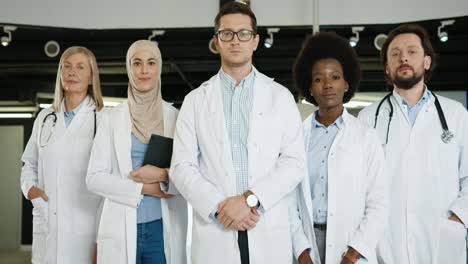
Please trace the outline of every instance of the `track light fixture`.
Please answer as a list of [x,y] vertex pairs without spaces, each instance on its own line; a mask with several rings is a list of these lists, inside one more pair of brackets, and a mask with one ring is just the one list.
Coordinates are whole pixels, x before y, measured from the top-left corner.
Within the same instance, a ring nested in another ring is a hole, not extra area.
[[442,29],[446,26],[454,24],[455,20],[443,20],[445,21],[441,21],[441,25],[438,28],[438,36],[441,42],[446,42],[448,39],[448,33],[446,31],[442,31]]
[[280,29],[281,28],[267,28],[267,35],[268,33],[269,37],[265,39],[264,44],[264,46],[267,48],[271,48],[273,45],[274,39],[273,35],[275,34],[273,33],[278,33]]
[[8,35],[6,36],[2,36],[0,41],[1,41],[2,46],[8,46],[9,44],[12,40],[12,31],[14,31],[18,28],[15,26],[3,26],[3,31]]
[[364,29],[365,28],[361,26],[359,27],[352,27],[352,31],[354,35],[350,37],[349,42],[352,47],[355,47],[359,41],[359,32],[363,31]]
[[[152,42],[155,37],[159,36],[163,36],[165,34],[165,30],[152,30],[152,32],[150,36],[149,34],[148,40]],[[158,43],[158,41],[156,40],[154,40],[154,42],[156,42],[157,45]]]

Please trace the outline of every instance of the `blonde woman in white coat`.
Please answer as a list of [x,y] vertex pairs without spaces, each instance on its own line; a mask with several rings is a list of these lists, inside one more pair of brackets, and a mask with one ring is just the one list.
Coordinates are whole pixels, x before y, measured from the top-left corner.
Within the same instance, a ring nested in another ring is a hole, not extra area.
[[161,99],[161,78],[162,60],[160,52],[155,42],[140,40],[132,44],[127,52],[126,63],[129,80],[128,101],[111,110],[104,117],[94,144],[88,169],[87,184],[89,190],[105,198],[102,211],[97,239],[97,263],[143,263],[162,263],[181,264],[186,263],[185,249],[187,221],[187,205],[184,199],[178,194],[171,184],[165,184],[168,180],[168,170],[149,165],[141,166],[151,134],[173,137],[177,113],[176,109]]
[[[311,260],[316,252],[315,243],[318,249],[320,260],[313,260],[324,264],[377,263],[376,254],[376,245],[384,230],[387,206],[383,151],[373,130],[347,112],[343,105],[353,97],[360,80],[360,68],[356,53],[346,39],[330,33],[321,33],[307,39],[296,61],[294,70],[296,83],[305,99],[317,106],[318,110],[304,121],[304,132],[308,164],[308,175],[299,187],[299,207],[304,231],[296,234],[305,234],[312,241]],[[299,260],[300,264],[312,262],[305,257]],[[296,238],[292,241],[302,241]]]
[[103,104],[100,87],[99,74],[95,57],[92,52],[83,47],[70,47],[62,54],[59,64],[55,88],[55,93],[53,105],[39,113],[34,123],[32,134],[25,149],[22,159],[24,163],[21,175],[21,186],[24,196],[33,203],[33,230],[32,263],[91,263],[91,254],[96,234],[96,215],[100,202],[100,197],[87,191],[85,184],[86,170],[92,145]]

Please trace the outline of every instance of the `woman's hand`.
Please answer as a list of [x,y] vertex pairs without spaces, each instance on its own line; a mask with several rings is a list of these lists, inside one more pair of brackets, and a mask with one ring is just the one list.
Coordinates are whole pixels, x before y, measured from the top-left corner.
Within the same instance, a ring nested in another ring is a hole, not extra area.
[[48,201],[48,197],[43,190],[37,187],[33,186],[33,188],[32,186],[28,192],[28,198],[29,200],[33,200],[33,199],[41,197],[44,201]]
[[144,183],[143,186],[142,190],[142,194],[160,198],[164,198],[165,199],[170,198],[174,195],[164,193],[161,189],[160,186],[161,185],[157,182],[155,183]]
[[168,174],[167,169],[161,168],[154,166],[150,165],[146,165],[136,170],[130,172],[130,177],[133,181],[142,183],[147,184],[163,182],[168,182]]

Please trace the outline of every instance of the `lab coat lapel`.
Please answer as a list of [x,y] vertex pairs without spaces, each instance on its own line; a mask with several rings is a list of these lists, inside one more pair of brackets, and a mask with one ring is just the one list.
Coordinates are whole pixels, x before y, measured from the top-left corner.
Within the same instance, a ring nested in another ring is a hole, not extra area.
[[256,131],[261,131],[262,126],[264,126],[267,121],[265,117],[268,112],[272,110],[272,91],[271,93],[273,79],[266,76],[260,73],[254,68],[255,74],[255,78],[253,86],[253,103],[250,115],[249,130],[247,144],[249,165],[249,188],[254,183],[251,175],[257,175],[262,164],[258,164],[260,149],[265,146],[261,146],[260,134]]
[[118,109],[119,113],[119,117],[112,121],[116,123],[112,126],[114,131],[114,144],[116,147],[116,154],[118,162],[119,169],[121,173],[121,177],[124,178],[128,177],[129,172],[132,170],[131,155],[131,124],[128,105],[126,101],[125,101],[122,106]]
[[217,152],[223,166],[226,170],[228,175],[223,182],[224,191],[229,195],[235,195],[235,188],[236,184],[230,142],[226,128],[226,122],[224,114],[223,102],[221,94],[221,83],[219,73],[203,84],[207,100],[209,113],[209,122],[213,127],[215,138],[215,143],[213,146]]

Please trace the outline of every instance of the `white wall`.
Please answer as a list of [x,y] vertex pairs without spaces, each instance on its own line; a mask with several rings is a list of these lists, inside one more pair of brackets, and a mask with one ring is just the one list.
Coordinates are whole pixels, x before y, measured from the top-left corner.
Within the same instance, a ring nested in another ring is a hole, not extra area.
[[[134,1],[122,0],[80,0],[0,0],[0,23],[9,23],[48,26],[95,29],[108,28],[164,28],[187,27],[211,27],[219,5],[219,0],[138,0]],[[462,16],[468,15],[468,0],[354,0],[321,0],[319,5],[320,13],[320,23],[325,25],[346,24],[370,24],[393,23]],[[253,10],[256,14],[260,25],[312,25],[312,0],[251,0]]]
[[22,195],[20,188],[20,176],[22,164],[21,157],[23,150],[23,126],[0,126],[0,213],[0,249],[16,249],[20,246],[21,210]]

